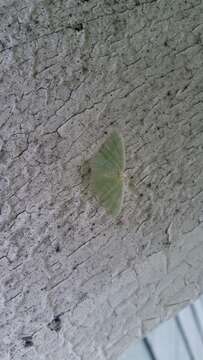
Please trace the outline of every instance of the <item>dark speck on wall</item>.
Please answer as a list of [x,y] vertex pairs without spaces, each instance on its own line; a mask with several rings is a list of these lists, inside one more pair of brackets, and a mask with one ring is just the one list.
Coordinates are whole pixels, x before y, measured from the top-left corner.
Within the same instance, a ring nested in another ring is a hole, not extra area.
[[56,244],[55,249],[56,252],[60,252],[60,245],[58,244]]
[[32,336],[26,336],[22,338],[23,342],[23,344],[25,348],[33,346],[33,343]]
[[57,315],[57,317],[56,315],[50,323],[48,323],[48,328],[52,331],[54,331],[59,332],[61,329],[61,320],[59,315]]
[[83,65],[82,68],[82,72],[84,73],[88,72],[88,68],[87,67]]
[[83,30],[83,24],[81,23],[77,23],[79,24],[75,24],[73,28],[75,31],[79,31],[78,32]]
[[32,28],[30,24],[26,24],[26,28],[27,32],[32,32]]
[[6,45],[5,44],[2,40],[0,40],[0,44],[3,50],[4,48],[5,50]]

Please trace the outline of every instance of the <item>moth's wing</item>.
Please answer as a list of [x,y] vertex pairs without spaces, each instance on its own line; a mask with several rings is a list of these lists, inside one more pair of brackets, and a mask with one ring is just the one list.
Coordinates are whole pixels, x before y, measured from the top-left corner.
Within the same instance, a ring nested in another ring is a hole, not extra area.
[[114,216],[118,216],[121,210],[122,205],[123,201],[123,193],[124,187],[123,180],[121,177],[104,175],[103,176],[95,174],[93,178],[93,189],[96,196],[101,206],[105,208],[107,212]]
[[113,159],[120,171],[121,172],[123,172],[125,168],[125,154],[124,141],[122,136],[117,131],[113,131],[109,137],[106,142],[106,152],[108,148],[109,150],[112,154]]
[[124,144],[122,136],[116,131],[113,131],[103,144],[95,156],[92,161],[92,171],[97,173],[104,174],[112,174],[116,175],[124,170],[125,166],[125,157]]

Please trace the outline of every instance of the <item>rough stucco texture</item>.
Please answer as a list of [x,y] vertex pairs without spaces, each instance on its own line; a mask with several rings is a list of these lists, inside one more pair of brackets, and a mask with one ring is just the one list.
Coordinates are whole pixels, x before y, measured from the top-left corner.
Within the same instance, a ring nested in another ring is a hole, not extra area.
[[[201,0],[148,1],[138,0],[43,0],[0,0],[0,205],[0,360],[114,360],[134,340],[139,338],[163,320],[171,316],[203,291],[203,122],[202,118],[203,102],[203,4]],[[98,206],[81,179],[81,165],[92,156],[112,126],[119,129],[125,138],[127,157],[127,169],[133,191],[126,190],[123,210],[119,221],[115,221]]]

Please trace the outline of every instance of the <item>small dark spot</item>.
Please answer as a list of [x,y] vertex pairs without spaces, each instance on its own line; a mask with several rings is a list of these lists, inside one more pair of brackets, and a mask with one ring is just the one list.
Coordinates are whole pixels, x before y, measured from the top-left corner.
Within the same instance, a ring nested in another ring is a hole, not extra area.
[[171,95],[171,91],[169,89],[167,92],[167,96],[170,96]]
[[166,239],[163,241],[163,245],[166,247],[170,247],[171,243],[168,239]]
[[5,43],[1,40],[0,39],[0,44],[2,47],[2,49],[5,49],[6,47]]
[[181,185],[182,183],[182,178],[181,177],[177,179],[176,182],[177,185]]
[[70,227],[69,226],[68,231],[71,231],[72,229],[72,227]]
[[11,22],[10,24],[8,24],[9,29],[11,26]]
[[139,196],[142,197],[143,197],[143,193],[140,193]]
[[49,329],[52,331],[54,331],[59,332],[61,329],[61,320],[59,315],[57,316],[55,316],[53,320],[48,324]]
[[167,47],[168,45],[168,41],[166,39],[164,42],[164,46]]
[[57,227],[58,229],[62,226],[58,224]]
[[76,270],[79,265],[80,264],[75,264],[72,269],[74,272]]
[[26,348],[34,346],[33,345],[33,343],[32,336],[26,336],[22,338],[24,347]]
[[37,24],[35,25],[39,24],[39,20],[38,19],[35,19],[33,20],[34,24]]
[[113,125],[114,123],[114,121],[110,122],[110,125]]
[[27,32],[32,32],[32,28],[30,24],[26,24],[26,28]]
[[92,173],[91,172],[91,168],[89,167],[87,171],[88,174]]
[[148,183],[147,186],[149,188],[151,188],[152,185],[150,184],[152,183]]
[[189,85],[189,83],[183,87],[183,91],[187,89]]
[[135,6],[140,6],[141,4],[140,0],[135,0]]
[[57,252],[60,252],[61,248],[60,250],[60,245],[58,243],[55,248],[56,253]]
[[130,175],[130,179],[133,180],[134,178],[133,174],[131,177]]
[[83,73],[87,73],[88,72],[88,68],[87,67],[83,65],[82,67],[82,71]]
[[83,24],[81,23],[77,23],[79,24],[75,24],[73,27],[74,30],[79,32],[80,31],[84,30],[83,29]]
[[109,133],[106,131],[104,131],[104,134],[107,135]]
[[70,12],[69,17],[72,17],[72,13],[71,14]]
[[176,215],[178,212],[179,214],[179,209],[177,207],[175,210]]
[[160,129],[160,127],[158,125],[157,128],[158,132]]

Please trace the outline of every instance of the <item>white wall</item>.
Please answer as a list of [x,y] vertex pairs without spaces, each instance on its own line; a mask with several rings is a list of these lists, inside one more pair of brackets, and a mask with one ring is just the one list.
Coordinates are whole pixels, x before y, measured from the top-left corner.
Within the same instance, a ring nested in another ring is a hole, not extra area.
[[[42,359],[79,360],[115,359],[134,339],[138,338],[198,296],[203,289],[202,234],[202,97],[202,1],[159,1],[33,0],[1,0],[0,5],[0,152],[0,281],[0,351],[2,360]],[[85,183],[81,178],[81,165],[91,157],[112,127],[119,129],[125,139],[127,166],[133,192],[127,189],[120,221],[112,220],[98,205],[89,191],[85,196]],[[24,336],[31,336],[31,340],[26,342]]]

